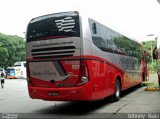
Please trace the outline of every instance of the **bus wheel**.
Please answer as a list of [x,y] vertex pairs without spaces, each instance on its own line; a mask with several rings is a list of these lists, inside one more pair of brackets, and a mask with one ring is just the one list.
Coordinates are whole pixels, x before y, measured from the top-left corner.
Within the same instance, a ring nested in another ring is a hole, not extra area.
[[112,97],[112,101],[116,102],[117,101],[120,99],[121,89],[121,85],[119,80],[117,79],[116,78],[115,91],[115,92],[113,96]]

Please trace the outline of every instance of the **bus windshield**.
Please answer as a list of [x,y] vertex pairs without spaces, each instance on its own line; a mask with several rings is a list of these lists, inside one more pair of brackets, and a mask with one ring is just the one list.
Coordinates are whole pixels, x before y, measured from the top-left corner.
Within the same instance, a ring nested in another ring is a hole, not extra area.
[[79,18],[79,14],[76,12],[70,12],[66,13],[56,14],[47,15],[39,17],[32,19],[28,26],[27,37],[27,42],[33,41],[36,40],[44,40],[50,38],[54,39],[54,38],[71,37],[80,37],[80,31]]

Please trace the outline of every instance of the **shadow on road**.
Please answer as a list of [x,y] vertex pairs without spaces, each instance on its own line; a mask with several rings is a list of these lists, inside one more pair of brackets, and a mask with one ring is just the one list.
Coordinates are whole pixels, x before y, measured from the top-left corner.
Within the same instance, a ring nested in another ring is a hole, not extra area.
[[[47,114],[62,115],[83,115],[91,113],[94,111],[99,109],[105,106],[109,106],[115,102],[113,102],[111,101],[111,97],[106,97],[108,98],[99,101],[87,102],[72,102],[56,103],[53,107],[53,105],[46,108],[43,108],[38,110],[37,109],[35,113]],[[122,93],[121,99],[126,97],[128,95],[139,89],[137,86],[132,88],[131,88],[124,91]]]
[[138,85],[136,86],[135,86],[126,90],[122,91],[121,96],[121,98],[124,98],[128,95],[134,92],[135,91],[139,90],[139,89],[143,87],[139,85]]
[[56,105],[41,109],[37,110],[36,113],[39,112],[37,113],[50,114],[65,115],[82,115],[87,114],[104,106],[106,106],[110,104],[110,102],[109,98],[99,101],[89,102],[71,102],[59,103]]

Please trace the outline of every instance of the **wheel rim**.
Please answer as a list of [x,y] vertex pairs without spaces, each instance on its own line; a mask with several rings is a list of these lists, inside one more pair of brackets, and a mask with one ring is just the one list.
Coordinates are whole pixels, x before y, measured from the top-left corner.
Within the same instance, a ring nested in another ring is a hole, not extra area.
[[116,97],[119,98],[120,94],[120,88],[118,84],[116,84]]

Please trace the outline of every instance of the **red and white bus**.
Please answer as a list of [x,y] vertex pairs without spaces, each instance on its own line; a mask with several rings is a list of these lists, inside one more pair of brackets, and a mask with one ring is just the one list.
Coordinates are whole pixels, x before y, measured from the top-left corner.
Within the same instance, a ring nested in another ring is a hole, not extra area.
[[34,99],[40,99],[54,101],[89,101],[103,99],[108,96],[112,96],[115,101],[119,100],[121,91],[142,83],[143,64],[142,62],[143,52],[143,48],[141,44],[111,29],[92,19],[82,15],[79,12],[74,11],[70,12],[67,12],[51,14],[38,17],[32,19],[28,25],[26,36],[26,40],[27,68],[27,72],[28,88],[30,97]]

